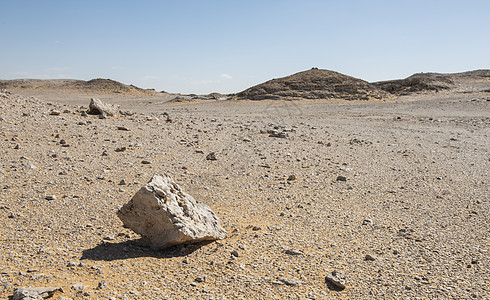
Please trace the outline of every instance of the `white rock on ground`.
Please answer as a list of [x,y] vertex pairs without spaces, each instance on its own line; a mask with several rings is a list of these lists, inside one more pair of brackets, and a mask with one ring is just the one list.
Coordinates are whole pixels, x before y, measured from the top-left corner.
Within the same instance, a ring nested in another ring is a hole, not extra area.
[[89,109],[88,114],[100,115],[115,116],[118,112],[118,107],[107,103],[105,103],[100,100],[96,98],[92,98],[89,105]]
[[55,292],[60,291],[60,288],[46,287],[29,288],[21,287],[16,289],[15,288],[14,293],[12,299],[15,300],[21,300],[21,299],[25,300],[29,299],[34,300],[49,298],[53,296]]
[[126,226],[149,240],[153,248],[165,248],[174,245],[216,240],[226,238],[227,234],[225,230],[220,226],[219,220],[213,211],[206,205],[202,203],[198,203],[194,198],[183,191],[173,180],[168,174],[154,175],[152,179],[134,195],[132,199],[118,211],[118,216]]

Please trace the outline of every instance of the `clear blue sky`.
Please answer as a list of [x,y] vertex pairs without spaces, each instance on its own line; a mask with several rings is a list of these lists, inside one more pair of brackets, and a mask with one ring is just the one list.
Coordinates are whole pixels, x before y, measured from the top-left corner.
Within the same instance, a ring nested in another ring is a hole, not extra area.
[[453,72],[490,68],[490,1],[430,1],[379,1],[249,0],[245,1],[223,0],[126,1],[122,0],[75,1],[67,0],[0,0],[0,79],[29,78],[72,78],[77,79],[108,78],[146,88],[185,93],[236,92],[270,79],[284,76],[315,67],[333,70],[370,81],[403,78],[417,72]]

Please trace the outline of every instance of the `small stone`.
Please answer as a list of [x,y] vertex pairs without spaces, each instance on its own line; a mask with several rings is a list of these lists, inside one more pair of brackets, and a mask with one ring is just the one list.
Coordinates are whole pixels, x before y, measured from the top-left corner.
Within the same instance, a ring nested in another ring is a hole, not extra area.
[[151,164],[151,162],[147,160],[144,160],[140,163],[145,164]]
[[373,261],[377,260],[377,259],[374,255],[366,254],[364,260],[367,261]]
[[107,150],[104,150],[102,154],[102,156],[109,156],[109,154]]
[[126,185],[127,184],[125,180],[123,178],[119,183],[119,185]]
[[253,226],[252,230],[255,231],[260,231],[261,229],[261,227],[257,226]]
[[280,278],[279,281],[289,286],[300,286],[301,284],[302,283],[294,279],[286,278]]
[[125,147],[119,147],[114,150],[116,152],[122,152],[126,151],[127,148]]
[[206,160],[216,161],[217,159],[215,152],[213,152],[209,153],[206,157]]
[[201,283],[201,282],[205,282],[206,281],[206,277],[204,276],[199,276],[195,278],[195,281]]
[[327,274],[325,278],[325,280],[330,289],[337,290],[341,290],[345,289],[345,279],[343,275],[336,271],[334,271],[330,274]]
[[115,239],[115,236],[113,235],[105,235],[103,238],[103,240],[111,241]]
[[297,250],[291,249],[289,249],[285,251],[286,254],[295,256],[300,255],[304,254],[303,253],[303,252]]
[[76,291],[82,291],[86,288],[82,283],[78,283],[74,285],[71,288]]
[[129,131],[131,130],[127,127],[123,126],[118,126],[117,129],[123,131]]
[[290,176],[286,179],[289,181],[293,181],[296,180],[296,176],[292,174],[293,175],[288,175]]
[[237,250],[235,250],[231,252],[231,255],[235,257],[239,257],[239,254]]
[[288,136],[289,135],[285,132],[276,130],[276,129],[272,130],[268,130],[267,132],[269,133],[269,137],[282,138],[287,138]]
[[53,200],[56,200],[56,196],[54,195],[49,195],[45,196],[46,201],[47,200],[51,200],[49,201]]
[[58,116],[62,113],[60,111],[56,110],[52,110],[51,112],[50,110],[50,115]]
[[339,175],[336,179],[336,181],[340,181],[344,182],[347,181],[347,178],[344,176]]
[[365,218],[362,223],[362,225],[366,225],[374,223],[373,222],[371,219],[367,218]]
[[99,282],[97,287],[96,290],[100,290],[106,288],[107,286],[108,285],[104,282]]
[[78,265],[76,262],[70,261],[69,263],[68,261],[67,267],[74,267]]

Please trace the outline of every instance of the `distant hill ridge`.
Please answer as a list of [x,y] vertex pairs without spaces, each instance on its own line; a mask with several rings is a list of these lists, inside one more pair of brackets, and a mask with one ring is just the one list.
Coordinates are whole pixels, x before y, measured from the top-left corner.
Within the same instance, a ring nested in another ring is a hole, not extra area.
[[[313,68],[312,69],[284,77],[273,79],[249,88],[236,94],[227,95],[236,99],[263,100],[268,99],[272,100],[319,99],[366,100],[383,100],[402,95],[447,91],[466,92],[490,92],[490,70],[486,69],[451,74],[435,73],[416,73],[404,79],[389,80],[371,83],[360,79],[329,70]],[[50,80],[30,79],[0,80],[0,88],[4,89],[53,90],[64,92],[76,92],[118,94],[141,96],[159,95],[154,89],[143,89],[132,85],[128,85],[109,79],[96,78],[88,81],[69,79],[54,79]],[[206,97],[194,95],[179,95],[176,99],[186,99],[191,96],[192,99],[218,99],[223,97],[217,97],[211,94]]]
[[88,81],[69,79],[53,79],[49,80],[33,79],[0,80],[0,88],[11,89],[28,89],[32,90],[53,89],[59,89],[64,91],[83,92],[81,91],[106,93],[138,95],[148,95],[158,93],[152,89],[143,89],[132,85],[128,85],[109,79],[96,78]]

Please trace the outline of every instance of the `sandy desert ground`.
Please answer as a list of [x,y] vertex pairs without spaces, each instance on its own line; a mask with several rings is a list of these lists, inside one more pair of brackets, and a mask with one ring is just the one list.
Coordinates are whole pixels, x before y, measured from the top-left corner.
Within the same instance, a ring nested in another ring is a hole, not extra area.
[[[138,96],[42,91],[2,90],[0,96],[0,299],[8,298],[17,287],[62,287],[53,299],[86,299],[490,299],[490,92],[445,92],[403,96],[386,101],[303,100],[299,101],[250,100],[167,102],[168,95]],[[123,226],[116,213],[154,173],[168,172],[190,195],[214,209],[228,233],[228,238],[207,244],[180,246],[155,252],[142,244],[138,235]],[[92,96],[137,114],[104,119],[92,115],[82,116]],[[345,276],[345,290],[335,290],[325,282],[325,276],[335,270]],[[286,133],[286,138],[270,137],[267,131],[273,129]],[[205,160],[210,151],[216,153],[217,161]]]

